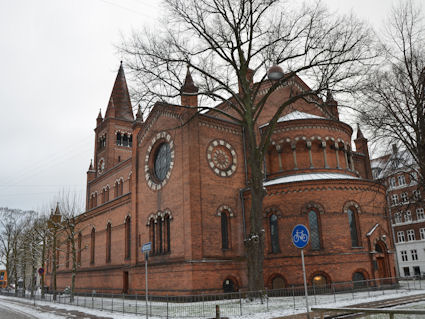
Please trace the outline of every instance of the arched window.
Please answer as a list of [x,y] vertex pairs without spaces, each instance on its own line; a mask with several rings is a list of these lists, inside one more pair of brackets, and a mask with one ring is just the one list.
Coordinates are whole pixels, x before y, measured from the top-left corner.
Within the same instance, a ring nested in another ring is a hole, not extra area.
[[119,131],[116,135],[116,145],[121,146],[122,144],[122,137],[120,132]]
[[357,214],[356,210],[352,207],[351,207],[347,209],[349,225],[351,238],[352,247],[359,247],[358,228],[357,218]]
[[279,242],[278,227],[278,218],[276,214],[271,214],[269,218],[270,237],[271,245],[271,251],[272,253],[276,253],[280,252]]
[[165,221],[165,225],[166,243],[166,247],[165,252],[168,253],[169,253],[171,249],[170,248],[170,216],[167,214],[164,219]]
[[311,210],[308,214],[309,225],[310,231],[310,236],[311,248],[314,250],[320,250],[321,246],[320,239],[319,224],[318,215],[315,211]]
[[90,259],[90,263],[93,264],[94,264],[95,260],[95,230],[96,229],[92,228],[91,235],[91,242]]
[[228,222],[229,220],[226,212],[222,211],[224,212],[221,212],[221,233],[222,245],[222,249],[229,249],[229,237],[228,239],[229,231]]
[[147,226],[149,227],[149,235],[152,246],[151,255],[159,255],[169,253],[171,249],[170,222],[173,217],[166,211],[165,213],[159,212],[156,214],[150,216]]
[[106,232],[106,261],[107,263],[111,261],[111,229],[111,225],[110,221],[107,225]]
[[106,189],[103,189],[102,192],[102,203],[105,203],[106,201]]
[[361,272],[355,272],[352,277],[352,280],[355,288],[360,288],[366,286],[366,279],[363,273]]
[[127,134],[123,134],[123,146],[128,147],[128,138]]
[[116,183],[115,181],[114,188],[114,196],[115,198],[118,197],[119,186],[117,181]]
[[314,276],[312,280],[312,284],[315,286],[326,286],[328,282],[327,283],[327,279],[324,275],[318,274]]
[[78,241],[77,245],[78,249],[77,254],[77,264],[80,265],[81,265],[81,260],[82,244],[82,236],[81,231],[78,235]]
[[124,182],[125,181],[121,180],[118,186],[119,187],[119,191],[118,192],[119,196],[123,195],[123,188]]
[[105,190],[105,201],[108,202],[109,200],[109,186],[107,186]]
[[129,216],[127,216],[125,222],[125,258],[128,259],[131,257],[131,217]]

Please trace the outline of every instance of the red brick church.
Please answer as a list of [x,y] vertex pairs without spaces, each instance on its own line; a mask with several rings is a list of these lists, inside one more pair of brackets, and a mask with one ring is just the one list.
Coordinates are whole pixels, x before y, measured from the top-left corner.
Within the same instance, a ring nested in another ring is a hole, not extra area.
[[[78,246],[81,250],[77,257],[80,263],[76,284],[77,289],[131,293],[144,291],[144,259],[140,249],[145,242],[153,242],[149,262],[149,288],[153,294],[187,294],[243,290],[247,288],[247,270],[244,251],[249,194],[242,128],[213,112],[197,113],[197,89],[188,70],[181,92],[181,106],[158,102],[145,119],[140,109],[134,117],[123,68],[121,64],[104,116],[100,112],[96,121],[94,159],[87,173],[87,191],[86,210],[80,217]],[[385,187],[372,181],[367,141],[359,129],[354,140],[356,151],[351,149],[353,129],[339,120],[337,103],[329,93],[325,102],[328,112],[306,102],[300,102],[288,109],[278,122],[272,138],[272,145],[265,159],[266,180],[264,184],[267,191],[263,207],[265,238],[264,283],[270,289],[302,284],[300,253],[292,244],[290,234],[293,227],[301,223],[308,226],[312,238],[304,251],[308,284],[321,285],[336,282],[389,277],[394,276],[393,245],[386,215]],[[260,120],[259,131],[267,125],[277,101],[288,98],[291,85],[303,90],[309,89],[301,79],[297,78],[277,89],[270,97]],[[60,252],[57,274],[58,290],[70,285],[71,270],[68,251]]]

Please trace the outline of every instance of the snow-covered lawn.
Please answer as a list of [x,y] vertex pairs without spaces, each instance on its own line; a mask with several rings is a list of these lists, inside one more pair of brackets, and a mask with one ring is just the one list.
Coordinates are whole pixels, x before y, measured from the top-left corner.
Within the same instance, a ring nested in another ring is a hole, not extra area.
[[[215,317],[216,304],[220,306],[221,315],[231,318],[247,318],[251,319],[270,318],[306,312],[305,300],[304,296],[290,296],[288,297],[269,297],[262,300],[235,299],[227,300],[178,303],[149,301],[149,318],[156,319],[167,317],[174,318],[210,318]],[[145,300],[132,300],[120,298],[114,298],[83,296],[76,296],[73,305],[69,305],[69,296],[58,296],[58,302],[54,303],[46,301],[24,299],[12,297],[0,296],[0,306],[14,307],[20,311],[29,313],[34,315],[34,304],[73,311],[78,311],[102,317],[121,318],[141,318],[146,314]],[[417,282],[413,288],[413,282],[401,282],[401,287],[397,289],[328,294],[309,296],[309,306],[332,307],[341,307],[360,303],[425,293],[425,281]],[[52,313],[39,314],[38,318],[64,318]],[[17,304],[13,301],[18,301],[22,304]]]

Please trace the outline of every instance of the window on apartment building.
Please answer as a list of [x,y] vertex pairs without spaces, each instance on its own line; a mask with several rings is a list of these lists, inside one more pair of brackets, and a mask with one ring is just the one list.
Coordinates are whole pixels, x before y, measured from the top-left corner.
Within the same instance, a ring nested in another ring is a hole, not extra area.
[[411,256],[412,260],[418,260],[417,250],[415,249],[414,249],[409,252],[411,252]]
[[308,215],[310,231],[310,235],[311,247],[314,250],[320,250],[321,246],[320,240],[319,223],[318,213],[315,211],[310,211]]
[[407,240],[410,241],[414,241],[415,239],[415,233],[413,229],[409,229],[411,230],[407,230]]
[[402,221],[401,213],[399,212],[397,213],[395,213],[394,216],[394,222],[397,223],[401,223]]
[[425,218],[424,208],[417,208],[416,211],[417,220],[424,220]]
[[420,237],[422,240],[425,239],[425,228],[420,228]]
[[411,211],[409,210],[408,209],[405,213],[404,218],[405,218],[405,222],[409,222],[412,221]]
[[389,183],[390,187],[395,187],[396,185],[396,181],[395,177],[391,177],[389,180]]
[[420,268],[419,266],[414,266],[413,268],[414,274],[415,276],[419,276],[421,275]]
[[411,172],[410,175],[410,180],[411,184],[413,182],[417,182],[418,180],[418,176],[417,172]]
[[396,205],[398,205],[399,201],[399,199],[398,194],[393,194],[391,197],[391,201],[393,206]]
[[402,261],[408,261],[407,251],[401,251],[401,257]]
[[398,185],[401,186],[405,185],[406,184],[405,177],[404,175],[399,175],[398,178]]
[[409,267],[403,267],[404,276],[407,277],[411,276],[410,275],[410,272]]
[[421,197],[420,190],[414,190],[413,193],[413,197],[415,200],[419,200]]
[[408,196],[407,192],[403,192],[402,194],[401,192],[401,202],[403,203],[407,203],[408,201]]
[[404,242],[405,240],[405,236],[404,231],[398,231],[397,234],[397,238],[398,242]]

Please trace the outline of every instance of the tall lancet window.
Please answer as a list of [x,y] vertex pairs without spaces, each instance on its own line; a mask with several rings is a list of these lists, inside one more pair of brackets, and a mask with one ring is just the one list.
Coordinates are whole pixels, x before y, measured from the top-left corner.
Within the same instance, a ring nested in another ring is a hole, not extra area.
[[280,252],[279,242],[278,225],[278,219],[277,215],[273,214],[269,217],[270,234],[271,246],[271,251],[272,253],[276,253]]
[[314,250],[320,250],[321,246],[320,240],[319,223],[318,214],[313,210],[309,212],[308,216],[310,232],[310,236],[311,248]]

